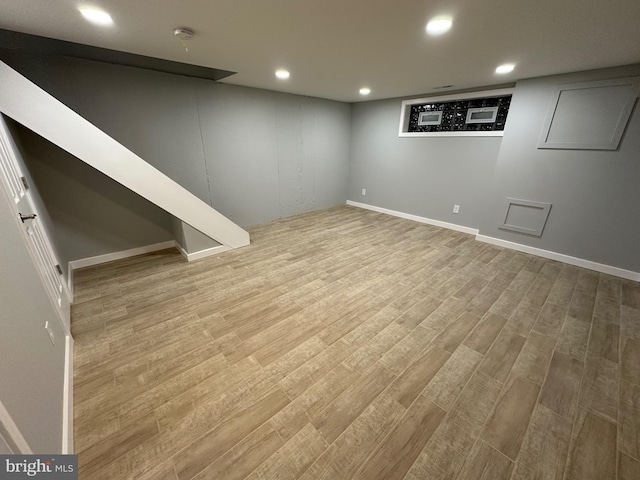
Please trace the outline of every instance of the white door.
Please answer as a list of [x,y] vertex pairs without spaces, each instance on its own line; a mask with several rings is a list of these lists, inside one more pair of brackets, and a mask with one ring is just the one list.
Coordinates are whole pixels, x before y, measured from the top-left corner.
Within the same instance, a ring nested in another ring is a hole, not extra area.
[[16,216],[20,217],[27,235],[29,249],[49,295],[59,314],[60,319],[66,333],[70,335],[70,296],[62,275],[62,271],[49,238],[30,194],[29,189],[18,159],[19,153],[11,136],[4,118],[0,115],[0,180],[13,202]]

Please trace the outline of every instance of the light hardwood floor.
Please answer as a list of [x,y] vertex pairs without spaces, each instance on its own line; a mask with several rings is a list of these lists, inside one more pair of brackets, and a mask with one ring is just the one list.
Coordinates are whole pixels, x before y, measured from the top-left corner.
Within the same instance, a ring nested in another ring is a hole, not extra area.
[[477,242],[472,236],[359,209],[340,207],[277,221],[251,230],[252,246],[189,264],[174,250],[124,260],[76,272],[72,327],[75,338],[75,445],[79,455],[81,479],[187,480],[192,479],[336,479],[636,480],[640,479],[640,284]]

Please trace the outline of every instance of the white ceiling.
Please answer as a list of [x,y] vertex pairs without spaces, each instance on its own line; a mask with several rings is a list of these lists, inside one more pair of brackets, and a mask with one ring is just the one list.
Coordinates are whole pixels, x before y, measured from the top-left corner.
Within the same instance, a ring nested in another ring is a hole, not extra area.
[[[640,0],[280,0],[33,0],[2,0],[0,7],[0,28],[171,60],[238,72],[223,82],[350,102],[447,91],[433,89],[445,85],[453,85],[454,90],[508,83],[524,78],[635,63],[640,63]],[[115,23],[112,27],[99,27],[86,22],[76,9],[80,4],[99,7],[111,13]],[[450,32],[440,37],[427,37],[424,26],[431,17],[443,14],[451,15],[455,21]],[[172,32],[178,26],[191,27],[196,33],[186,51]],[[507,62],[516,63],[516,71],[502,76],[494,74],[495,66]],[[292,75],[286,82],[276,79],[273,72],[278,68],[288,69]],[[369,86],[373,92],[367,98],[357,92],[361,86]]]

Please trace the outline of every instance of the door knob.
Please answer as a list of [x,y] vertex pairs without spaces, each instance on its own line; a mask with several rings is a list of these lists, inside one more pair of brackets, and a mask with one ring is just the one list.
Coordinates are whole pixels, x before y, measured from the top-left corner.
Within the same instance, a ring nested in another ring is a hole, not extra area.
[[24,215],[20,213],[19,213],[20,218],[23,223],[27,220],[32,220],[36,218],[38,216],[35,214]]

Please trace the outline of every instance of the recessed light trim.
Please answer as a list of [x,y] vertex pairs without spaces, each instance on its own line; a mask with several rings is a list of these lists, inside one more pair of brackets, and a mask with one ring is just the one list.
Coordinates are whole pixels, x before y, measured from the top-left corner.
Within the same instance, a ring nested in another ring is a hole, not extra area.
[[276,71],[275,74],[277,78],[282,80],[287,79],[290,77],[290,72],[286,70],[282,69],[280,69]]
[[365,96],[370,94],[371,93],[371,89],[367,87],[363,87],[359,89],[360,96],[361,95]]
[[515,65],[513,64],[502,64],[496,68],[495,73],[500,74],[505,74],[510,73],[515,69]]
[[92,8],[83,7],[78,9],[85,19],[94,24],[104,26],[108,26],[113,24],[113,19],[107,12],[100,10]]
[[430,20],[426,26],[426,31],[429,35],[434,36],[442,35],[450,30],[453,22],[451,17],[435,17]]

